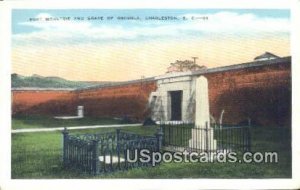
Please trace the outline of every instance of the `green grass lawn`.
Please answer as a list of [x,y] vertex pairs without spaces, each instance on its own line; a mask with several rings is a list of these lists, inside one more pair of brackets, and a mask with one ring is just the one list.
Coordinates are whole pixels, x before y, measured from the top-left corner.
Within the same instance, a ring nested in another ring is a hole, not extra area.
[[122,124],[122,121],[117,119],[109,118],[86,117],[79,119],[71,119],[67,120],[61,119],[56,119],[52,117],[48,116],[16,116],[12,118],[12,129],[36,128],[46,128],[63,127],[67,126],[67,127],[71,126],[75,126],[100,125]]
[[[68,170],[62,168],[62,134],[59,132],[28,133],[12,134],[12,178],[291,178],[291,152],[290,135],[287,130],[268,128],[252,128],[252,151],[278,151],[279,163],[253,163],[249,164],[245,163],[163,163],[155,167],[139,168],[102,175],[96,176],[91,176],[82,174],[77,171],[68,169]],[[129,127],[124,129],[136,133],[146,135],[152,135],[156,132],[156,127]],[[102,128],[100,129],[79,130],[71,131],[71,133],[93,133],[117,130],[110,128]],[[40,120],[32,121],[34,125],[39,125],[44,122]],[[53,126],[52,123],[47,126]],[[19,120],[18,122],[23,122]]]
[[[40,132],[36,133],[22,133],[12,134],[12,178],[81,178],[90,177],[81,174],[76,171],[65,171],[62,167],[62,136],[61,132]],[[124,130],[134,132],[138,134],[147,135],[151,135],[155,133],[157,127],[128,127]],[[94,133],[114,131],[117,129],[115,128],[99,128],[101,129],[96,129],[74,130],[70,131],[70,134],[74,133],[78,134],[87,133]]]

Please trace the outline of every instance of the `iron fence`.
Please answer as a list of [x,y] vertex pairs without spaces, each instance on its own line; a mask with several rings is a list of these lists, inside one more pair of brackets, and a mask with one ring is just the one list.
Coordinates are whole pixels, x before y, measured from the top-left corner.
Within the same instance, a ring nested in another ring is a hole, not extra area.
[[[85,178],[90,176],[78,170],[69,169],[65,170],[62,166],[62,156],[63,148],[56,135],[56,133],[41,133],[37,134],[27,133],[25,134],[12,134],[12,142],[11,175],[12,179],[26,179],[30,178],[34,179],[43,178],[41,179],[54,178]],[[292,132],[290,127],[252,126],[248,129],[251,131],[251,152],[277,152],[284,172],[292,170],[291,169],[292,152],[291,137]],[[226,141],[226,129],[235,126],[227,126],[223,125],[223,140]],[[191,136],[191,132],[184,131],[190,135],[186,140],[182,140],[181,144],[189,145],[188,141]],[[192,125],[185,124],[180,127],[193,128],[194,126]],[[132,139],[129,135],[133,133],[126,132],[127,135],[122,138]],[[173,143],[179,147],[182,146],[174,140]],[[70,162],[66,167],[73,167]],[[166,142],[171,140],[166,137]],[[85,154],[82,154],[82,159],[84,159]],[[128,168],[130,168],[132,164],[129,163]],[[110,166],[106,164],[108,171]],[[220,146],[219,140],[217,142],[218,146]],[[68,136],[77,136],[72,134],[71,134]],[[222,139],[222,137],[217,137],[217,139]],[[129,141],[126,146],[130,146]],[[114,168],[117,163],[113,163]],[[86,155],[87,157],[91,157],[91,155]],[[229,134],[227,134],[227,138],[229,138]],[[184,134],[181,136],[188,136]],[[179,136],[178,138],[184,138]],[[54,142],[53,139],[57,139]],[[123,165],[125,164],[121,161]]]
[[89,134],[71,135],[65,129],[63,132],[63,163],[64,167],[71,167],[79,169],[84,172],[90,174],[97,174],[111,172],[119,170],[126,170],[132,168],[146,166],[150,166],[152,162],[142,162],[138,159],[134,162],[130,162],[129,159],[133,160],[138,157],[137,154],[141,149],[146,149],[151,152],[160,151],[161,141],[161,135],[151,136],[145,136],[123,131],[118,128],[115,132],[111,132],[96,134]]
[[240,151],[242,152],[251,151],[251,126],[230,126],[222,127],[215,125],[211,125],[211,127],[205,126],[196,126],[193,124],[186,124],[182,123],[176,124],[166,124],[162,123],[161,126],[163,134],[162,143],[167,150],[176,151],[188,150],[192,151],[205,152],[218,152],[224,151],[228,152],[233,151]]

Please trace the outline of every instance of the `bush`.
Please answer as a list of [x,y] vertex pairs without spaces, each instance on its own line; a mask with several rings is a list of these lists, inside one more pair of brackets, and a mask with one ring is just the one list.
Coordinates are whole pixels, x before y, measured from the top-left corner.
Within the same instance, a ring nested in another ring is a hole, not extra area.
[[143,126],[147,126],[156,125],[155,121],[151,119],[153,118],[149,117],[148,117],[144,120],[143,125]]

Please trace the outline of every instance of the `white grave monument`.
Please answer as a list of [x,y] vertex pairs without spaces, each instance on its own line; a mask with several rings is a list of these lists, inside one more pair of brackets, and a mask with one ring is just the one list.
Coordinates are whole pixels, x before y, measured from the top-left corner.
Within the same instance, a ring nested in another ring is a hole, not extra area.
[[208,84],[207,79],[203,76],[201,76],[196,79],[196,90],[195,97],[196,101],[195,120],[195,129],[192,129],[192,137],[189,141],[189,147],[193,149],[200,149],[204,151],[206,150],[209,151],[216,151],[217,144],[215,139],[212,137],[214,137],[213,130],[210,126],[209,102],[208,89]]
[[84,117],[84,106],[78,106],[77,109],[77,117],[82,118]]

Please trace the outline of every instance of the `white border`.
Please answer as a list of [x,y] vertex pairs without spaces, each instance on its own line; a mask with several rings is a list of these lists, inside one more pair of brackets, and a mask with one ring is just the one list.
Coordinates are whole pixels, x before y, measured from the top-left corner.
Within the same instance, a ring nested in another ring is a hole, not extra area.
[[[208,0],[204,1],[194,0],[153,0],[149,1],[135,0],[123,0],[119,1],[113,0],[83,1],[81,2],[72,0],[60,1],[47,1],[43,0],[37,1],[22,1],[0,2],[0,80],[0,123],[0,142],[1,146],[0,151],[0,189],[57,189],[85,189],[89,188],[114,189],[173,189],[205,189],[209,188],[230,189],[268,189],[272,188],[281,189],[291,188],[293,189],[300,188],[300,168],[299,161],[300,156],[299,147],[300,143],[299,138],[299,126],[300,100],[294,97],[299,97],[300,93],[297,84],[299,78],[297,74],[300,70],[299,55],[300,30],[296,23],[300,23],[299,15],[300,9],[300,0],[291,0],[293,1],[281,0],[264,1],[258,0]],[[72,8],[77,9],[91,8],[95,9],[108,8],[164,8],[168,9],[173,8],[214,8],[249,9],[253,8],[258,9],[288,9],[292,6],[292,30],[291,41],[293,85],[292,90],[293,94],[292,111],[293,135],[292,134],[293,147],[293,179],[243,179],[239,180],[231,179],[198,179],[168,180],[151,180],[111,179],[83,180],[79,179],[61,180],[10,180],[10,144],[11,146],[10,137],[11,116],[10,104],[11,100],[10,83],[11,63],[10,65],[11,13],[11,8],[22,8],[31,9],[35,8],[50,9]]]
[[300,143],[300,138],[299,140],[300,131],[299,127],[300,121],[299,112],[300,114],[300,100],[296,97],[300,97],[300,91],[299,84],[300,78],[299,74],[300,68],[300,51],[299,53],[300,45],[300,25],[299,27],[300,19],[300,0],[293,0],[292,3],[291,15],[292,23],[291,29],[292,33],[291,38],[291,43],[292,65],[292,168],[292,173],[293,179],[298,179],[297,185],[297,189],[300,189],[300,147],[299,149]]
[[50,9],[81,8],[79,9],[90,8],[109,8],[116,9],[123,8],[121,9],[129,8],[127,9],[142,8],[159,8],[172,9],[179,8],[177,9],[191,8],[189,9],[198,8],[206,8],[239,9],[243,8],[262,9],[289,9],[292,1],[282,0],[263,1],[259,0],[201,0],[153,0],[149,1],[133,0],[108,0],[110,1],[102,0],[84,0],[86,1],[66,0],[63,1],[59,0],[53,0],[50,2],[46,0],[10,0],[9,2],[5,2],[7,7],[10,7],[26,9],[39,8]]

